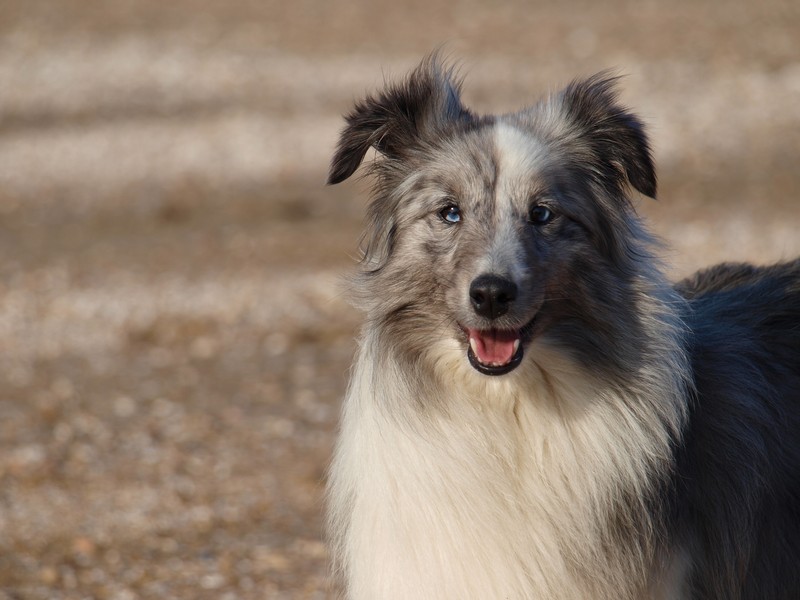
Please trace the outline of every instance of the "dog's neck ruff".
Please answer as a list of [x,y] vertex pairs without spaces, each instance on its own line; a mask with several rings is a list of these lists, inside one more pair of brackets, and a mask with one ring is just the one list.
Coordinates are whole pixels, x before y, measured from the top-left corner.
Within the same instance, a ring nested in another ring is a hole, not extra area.
[[[670,387],[670,376],[657,371],[643,374],[652,381],[649,397],[607,390],[565,357],[537,343],[532,350],[544,357],[537,365],[527,362],[511,376],[484,377],[465,365],[472,378],[468,384],[461,368],[444,368],[451,378],[419,383],[398,367],[378,330],[365,335],[345,405],[341,433],[331,473],[329,518],[334,554],[352,600],[424,598],[434,600],[471,598],[628,599],[645,597],[653,557],[652,540],[639,532],[655,533],[657,526],[643,502],[669,458],[671,435],[681,391]],[[625,514],[631,523],[615,523],[613,514]],[[447,362],[445,351],[437,364]]]

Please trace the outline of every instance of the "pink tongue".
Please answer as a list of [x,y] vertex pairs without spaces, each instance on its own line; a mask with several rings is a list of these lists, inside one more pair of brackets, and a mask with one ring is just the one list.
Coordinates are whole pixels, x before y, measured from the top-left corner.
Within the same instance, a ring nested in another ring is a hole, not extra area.
[[481,363],[492,366],[501,366],[510,362],[516,352],[515,343],[519,338],[519,333],[515,331],[491,330],[482,331],[474,329],[468,329],[468,334],[473,352]]

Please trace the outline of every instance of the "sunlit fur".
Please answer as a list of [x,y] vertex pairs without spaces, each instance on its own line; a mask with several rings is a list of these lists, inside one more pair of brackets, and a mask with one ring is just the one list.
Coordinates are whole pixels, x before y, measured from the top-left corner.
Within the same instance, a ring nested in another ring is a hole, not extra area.
[[[602,75],[576,83],[520,113],[478,117],[462,106],[454,76],[434,57],[425,61],[407,80],[359,103],[349,118],[331,168],[331,184],[353,175],[370,146],[382,154],[370,168],[375,182],[361,269],[352,282],[352,295],[366,319],[345,404],[329,482],[328,511],[332,557],[349,600],[565,599],[795,598],[778,591],[766,596],[748,595],[746,578],[761,576],[759,552],[769,552],[743,533],[719,534],[722,542],[749,542],[744,550],[721,546],[719,558],[709,556],[717,532],[755,523],[764,503],[726,511],[694,495],[698,468],[735,469],[736,456],[725,456],[712,466],[702,462],[709,446],[731,434],[753,434],[747,426],[715,422],[707,434],[697,431],[693,418],[706,398],[696,375],[698,351],[696,299],[755,281],[755,276],[714,275],[672,287],[653,255],[658,248],[631,207],[630,188],[654,197],[657,181],[641,121],[618,104],[610,77]],[[476,371],[467,359],[463,327],[516,329],[529,326],[522,363],[508,374],[492,378]],[[483,273],[499,273],[515,281],[520,293],[509,313],[490,323],[470,308],[469,283]],[[800,265],[779,266],[787,281],[782,310],[800,324]],[[537,227],[528,218],[531,205],[543,202],[557,215],[551,223]],[[799,384],[800,349],[787,353],[783,370]],[[459,206],[463,220],[455,225],[444,222],[438,212],[450,202]],[[754,390],[753,405],[787,395],[783,388]],[[781,572],[787,593],[799,589],[798,575]],[[783,539],[776,541],[791,557],[799,557],[798,542]],[[702,523],[704,501],[715,523]],[[778,502],[798,492],[795,483]],[[796,413],[781,425],[798,425]],[[730,498],[717,504],[724,507],[741,499]],[[712,481],[729,481],[714,471]]]

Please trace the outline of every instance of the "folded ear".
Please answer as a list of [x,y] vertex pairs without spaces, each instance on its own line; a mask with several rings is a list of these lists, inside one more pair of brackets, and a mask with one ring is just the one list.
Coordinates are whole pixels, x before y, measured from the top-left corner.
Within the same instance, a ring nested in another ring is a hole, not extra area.
[[656,198],[657,180],[649,142],[643,124],[640,119],[619,104],[615,87],[618,77],[602,72],[586,80],[573,82],[559,96],[568,116],[577,128],[581,140],[588,144],[599,162],[595,170],[604,180],[604,185],[610,185],[622,193],[628,183],[643,194],[652,198]]
[[422,62],[403,83],[389,86],[382,92],[357,103],[354,109],[346,118],[347,124],[341,134],[338,146],[332,161],[328,179],[328,184],[335,184],[345,180],[355,172],[369,148],[373,147],[388,158],[400,158],[418,142],[453,121],[470,116],[469,112],[462,106],[459,98],[460,83],[454,79],[453,69],[443,67],[435,54]]

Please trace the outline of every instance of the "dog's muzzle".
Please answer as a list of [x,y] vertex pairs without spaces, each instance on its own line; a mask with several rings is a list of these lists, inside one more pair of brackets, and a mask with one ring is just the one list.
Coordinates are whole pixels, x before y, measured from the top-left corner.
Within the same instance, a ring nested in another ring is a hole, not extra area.
[[[482,329],[463,327],[468,337],[468,358],[473,368],[486,375],[503,375],[515,369],[521,362],[523,355],[522,330],[494,328]],[[473,280],[469,289],[469,296],[472,307],[477,316],[492,321],[508,313],[518,294],[517,284],[507,278],[492,274],[483,274]]]

